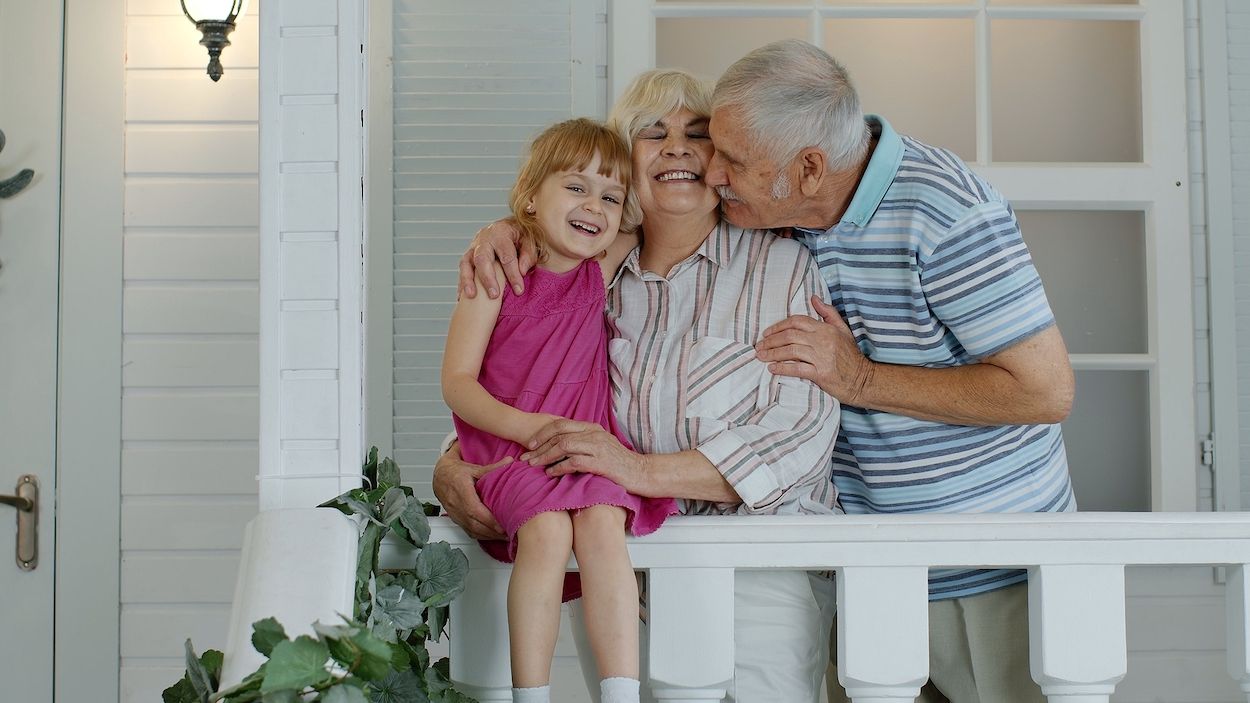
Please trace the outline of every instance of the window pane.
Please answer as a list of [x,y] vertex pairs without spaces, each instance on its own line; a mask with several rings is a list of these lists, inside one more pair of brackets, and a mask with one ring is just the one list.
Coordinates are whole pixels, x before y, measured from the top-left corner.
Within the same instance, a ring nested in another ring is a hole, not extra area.
[[1138,212],[1018,211],[1017,217],[1070,353],[1147,353],[1146,265],[1143,214]]
[[807,19],[783,18],[662,18],[656,20],[656,66],[662,68],[680,68],[702,77],[715,80],[733,63],[753,49],[773,41],[784,39],[807,39],[810,33]]
[[975,29],[973,20],[957,19],[832,19],[825,22],[825,49],[842,63],[850,73],[866,112],[882,114],[899,132],[951,150],[967,161],[975,160],[976,154],[975,86]]
[[1141,90],[1138,22],[1116,21],[993,20],[990,28],[992,137],[993,161],[1092,162],[1138,162],[1142,161]]
[[1150,423],[1148,373],[1143,371],[1077,371],[1076,376],[1076,397],[1072,413],[1062,425],[1069,465],[1079,509],[1083,511],[1150,511]]

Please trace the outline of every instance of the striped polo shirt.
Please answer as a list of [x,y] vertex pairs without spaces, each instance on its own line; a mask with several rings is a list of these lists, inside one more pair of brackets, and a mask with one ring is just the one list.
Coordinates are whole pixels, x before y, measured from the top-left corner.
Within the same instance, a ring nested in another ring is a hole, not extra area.
[[[861,351],[875,362],[937,368],[966,365],[1012,346],[1053,325],[1055,321],[1010,204],[952,153],[897,134],[884,119],[871,115],[866,120],[879,141],[843,219],[828,231],[797,230],[797,236],[813,253],[832,300],[854,334]],[[964,426],[934,422],[844,405],[833,463],[833,480],[846,513],[1002,513],[1075,511],[1060,425]],[[1025,571],[997,569],[935,569],[930,571],[930,600],[972,595],[1024,581]]]

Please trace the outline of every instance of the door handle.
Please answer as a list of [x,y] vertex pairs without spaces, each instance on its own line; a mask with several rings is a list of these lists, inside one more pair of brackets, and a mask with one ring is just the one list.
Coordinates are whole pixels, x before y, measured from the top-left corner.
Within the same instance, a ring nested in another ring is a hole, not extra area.
[[17,510],[16,562],[20,569],[32,572],[38,565],[38,547],[37,528],[39,501],[39,487],[37,478],[33,475],[27,474],[19,477],[14,495],[0,495],[0,504],[14,506]]
[[[0,199],[4,199],[12,197],[27,187],[33,179],[34,175],[34,171],[30,169],[22,169],[19,173],[8,179],[0,179]],[[4,149],[5,141],[3,131],[0,131],[0,151]]]

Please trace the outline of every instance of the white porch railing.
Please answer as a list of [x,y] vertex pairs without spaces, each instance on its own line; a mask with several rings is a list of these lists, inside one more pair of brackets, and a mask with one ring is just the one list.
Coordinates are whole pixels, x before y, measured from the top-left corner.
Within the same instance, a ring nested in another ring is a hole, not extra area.
[[[838,664],[843,683],[856,703],[891,703],[914,700],[927,677],[927,569],[931,567],[1025,567],[1030,571],[1029,594],[1031,669],[1051,703],[1105,703],[1127,670],[1124,568],[1129,565],[1228,565],[1227,594],[1228,671],[1250,699],[1250,514],[1079,513],[1075,514],[791,517],[684,517],[672,519],[658,533],[629,541],[633,565],[649,573],[649,684],[658,701],[720,701],[732,674],[732,610],[734,569],[838,570]],[[465,593],[453,603],[450,623],[452,677],[463,690],[483,702],[511,700],[505,596],[510,568],[493,560],[446,518],[436,518],[432,537],[463,548],[471,567]],[[383,553],[383,566],[408,560],[389,547]]]

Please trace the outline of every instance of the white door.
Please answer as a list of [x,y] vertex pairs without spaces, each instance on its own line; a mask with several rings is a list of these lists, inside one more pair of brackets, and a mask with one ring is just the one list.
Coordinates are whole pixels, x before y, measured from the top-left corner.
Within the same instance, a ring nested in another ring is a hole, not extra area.
[[13,495],[22,476],[31,476],[38,483],[39,499],[34,515],[37,526],[37,558],[22,566],[17,560],[17,507],[0,504],[0,684],[4,701],[52,702],[53,665],[54,533],[58,301],[62,63],[61,36],[63,3],[52,0],[0,0],[0,127],[8,141],[0,155],[0,188],[24,169],[34,170],[34,179],[26,188],[0,201],[0,495]]

